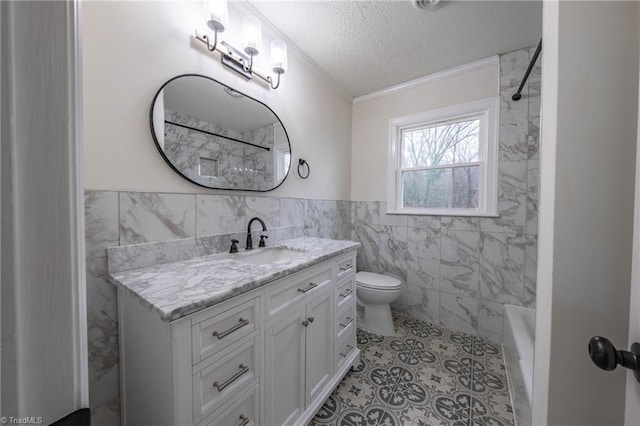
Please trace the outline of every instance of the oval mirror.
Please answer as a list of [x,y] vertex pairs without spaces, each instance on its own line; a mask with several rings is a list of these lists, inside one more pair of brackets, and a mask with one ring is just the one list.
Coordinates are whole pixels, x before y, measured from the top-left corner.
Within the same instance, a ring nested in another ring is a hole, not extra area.
[[191,182],[204,187],[216,189],[254,191],[270,191],[279,186],[284,180],[289,172],[291,156],[290,143],[284,126],[277,116],[268,106],[209,77],[193,74],[186,74],[171,79],[162,86],[154,98],[150,113],[151,133],[158,149],[165,160],[180,175]]

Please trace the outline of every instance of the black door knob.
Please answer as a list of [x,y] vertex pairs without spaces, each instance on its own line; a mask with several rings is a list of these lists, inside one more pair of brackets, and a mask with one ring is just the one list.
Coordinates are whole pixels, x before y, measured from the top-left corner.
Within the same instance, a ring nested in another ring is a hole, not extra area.
[[615,369],[618,365],[632,370],[637,381],[640,382],[640,343],[633,343],[631,347],[631,351],[617,350],[609,340],[600,336],[595,336],[590,339],[588,347],[590,357],[594,364],[603,370],[610,371]]

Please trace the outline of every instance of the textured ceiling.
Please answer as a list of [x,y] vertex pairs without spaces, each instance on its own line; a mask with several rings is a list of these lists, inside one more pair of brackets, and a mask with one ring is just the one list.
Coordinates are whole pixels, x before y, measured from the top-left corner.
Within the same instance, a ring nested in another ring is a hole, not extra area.
[[442,7],[433,11],[417,10],[409,0],[381,1],[324,1],[308,0],[284,1],[250,0],[250,4],[350,94],[355,97],[476,60],[537,44],[541,36],[542,1],[449,1]]

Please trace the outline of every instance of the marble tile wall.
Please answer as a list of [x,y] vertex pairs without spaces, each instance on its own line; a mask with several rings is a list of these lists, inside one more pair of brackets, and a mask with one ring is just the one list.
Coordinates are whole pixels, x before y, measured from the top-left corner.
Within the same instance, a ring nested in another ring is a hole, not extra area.
[[[254,216],[260,216],[267,224],[268,245],[299,236],[308,236],[347,239],[351,238],[351,202],[338,200],[313,200],[234,195],[212,195],[99,191],[86,190],[85,195],[85,231],[86,245],[90,405],[92,412],[92,425],[119,425],[119,389],[117,300],[115,287],[106,281],[107,267],[106,249],[113,246],[185,239],[185,244],[194,243],[193,237],[200,237],[197,241],[205,246],[199,248],[209,253],[229,250],[231,238],[239,239],[239,248],[245,247],[247,223]],[[262,232],[258,224],[254,223],[252,235],[256,246]],[[160,249],[155,258],[146,260],[151,262],[162,261],[165,253]],[[120,259],[124,265],[133,258],[140,263],[146,261],[133,254],[130,259]],[[185,247],[184,253],[192,253],[191,247]]]
[[386,215],[386,201],[372,202],[354,202],[352,208],[354,233],[353,239],[363,244],[358,253],[358,269],[394,275],[406,283],[403,296],[394,306],[417,318],[433,322],[451,329],[498,341],[502,339],[502,305],[506,303],[535,308],[537,253],[539,166],[540,72],[539,59],[531,74],[518,102],[511,99],[518,87],[536,46],[503,55],[500,59],[500,75],[501,103],[500,116],[498,218],[489,218]]
[[[165,125],[164,152],[174,165],[192,180],[208,187],[266,190],[274,188],[274,145],[282,141],[275,141],[276,135],[274,124],[242,132],[230,130],[165,108],[165,114],[168,121],[245,141],[271,149],[267,151],[219,137],[169,124]],[[217,161],[218,177],[201,176],[200,171],[200,156]]]

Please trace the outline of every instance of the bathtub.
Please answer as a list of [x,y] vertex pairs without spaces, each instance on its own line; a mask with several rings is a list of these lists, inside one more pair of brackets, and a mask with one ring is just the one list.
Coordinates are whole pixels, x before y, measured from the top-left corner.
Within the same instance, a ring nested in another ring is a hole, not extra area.
[[516,426],[531,426],[531,407],[533,376],[534,348],[535,322],[535,310],[509,305],[504,305],[503,339],[504,359]]

